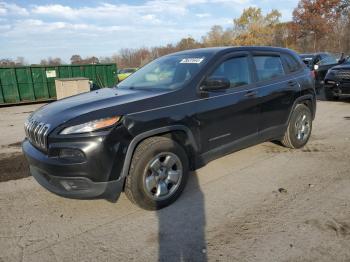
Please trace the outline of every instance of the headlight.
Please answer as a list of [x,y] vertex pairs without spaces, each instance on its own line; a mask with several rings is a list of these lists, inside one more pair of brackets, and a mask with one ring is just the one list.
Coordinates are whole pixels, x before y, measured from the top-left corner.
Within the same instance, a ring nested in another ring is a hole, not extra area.
[[115,116],[113,117],[105,118],[92,121],[81,124],[65,128],[59,133],[63,135],[71,134],[86,133],[109,127],[115,124],[119,121],[121,117],[119,116]]

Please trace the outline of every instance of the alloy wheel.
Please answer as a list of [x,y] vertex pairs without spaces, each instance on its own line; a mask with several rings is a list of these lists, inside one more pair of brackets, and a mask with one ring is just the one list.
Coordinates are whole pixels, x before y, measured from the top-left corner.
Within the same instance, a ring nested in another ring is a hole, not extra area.
[[178,188],[181,182],[183,173],[183,167],[180,158],[176,154],[169,152],[165,152],[157,155],[150,160],[147,165],[145,169],[144,176],[144,190],[149,196],[155,200],[163,200],[168,198],[174,194]]
[[301,141],[305,141],[309,137],[311,129],[310,126],[310,119],[306,114],[302,113],[297,119],[296,123],[295,121],[296,134],[296,138]]

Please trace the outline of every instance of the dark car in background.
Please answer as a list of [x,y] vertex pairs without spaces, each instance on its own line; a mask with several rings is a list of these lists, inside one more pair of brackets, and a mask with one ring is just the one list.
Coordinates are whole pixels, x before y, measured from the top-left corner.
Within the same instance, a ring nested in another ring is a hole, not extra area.
[[312,72],[314,72],[315,78],[315,86],[316,90],[321,90],[319,89],[323,87],[325,77],[329,69],[337,65],[338,65],[338,61],[334,55],[324,52],[318,52],[320,53],[303,54],[299,55],[305,64],[309,67]]
[[40,108],[29,117],[25,124],[26,138],[21,146],[29,162],[31,174],[42,186],[59,195],[74,198],[116,198],[123,190],[132,202],[146,209],[159,209],[172,203],[179,197],[185,186],[190,170],[195,170],[216,158],[243,148],[267,141],[278,140],[285,146],[291,148],[301,148],[307,143],[311,135],[312,125],[316,109],[316,97],[313,79],[310,72],[295,52],[288,49],[265,47],[222,47],[191,50],[176,53],[156,59],[140,69],[113,88],[108,88],[63,99]]
[[325,78],[325,82],[324,86],[325,96],[327,100],[335,100],[343,96],[350,96],[350,58],[348,57],[345,61],[345,62],[341,64],[331,68],[327,73]]

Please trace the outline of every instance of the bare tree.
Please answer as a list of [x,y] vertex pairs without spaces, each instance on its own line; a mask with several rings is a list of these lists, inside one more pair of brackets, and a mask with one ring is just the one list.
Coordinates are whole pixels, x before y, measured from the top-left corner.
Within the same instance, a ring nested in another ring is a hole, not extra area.
[[70,57],[71,64],[81,64],[82,60],[81,56],[79,55],[72,55],[71,59]]
[[61,58],[54,58],[50,57],[46,59],[42,59],[40,62],[40,65],[53,66],[57,66],[62,64],[62,62]]
[[26,63],[24,57],[20,56],[16,58],[15,62],[16,66],[22,66],[26,65]]
[[99,63],[99,59],[97,57],[93,56],[92,57],[88,57],[82,60],[81,63],[88,64],[97,64]]
[[16,65],[16,63],[12,60],[8,58],[2,58],[4,59],[0,59],[0,66],[3,67],[12,67]]

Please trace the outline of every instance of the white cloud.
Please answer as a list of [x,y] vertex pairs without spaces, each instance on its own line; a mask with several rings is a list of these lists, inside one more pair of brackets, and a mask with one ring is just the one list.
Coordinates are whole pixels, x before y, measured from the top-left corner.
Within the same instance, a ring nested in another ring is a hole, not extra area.
[[197,17],[202,18],[206,18],[211,16],[211,14],[207,13],[200,13],[196,14]]
[[20,16],[24,16],[29,15],[29,13],[27,9],[19,6],[19,5],[11,3],[7,3],[7,2],[0,1],[0,15],[9,15],[14,14]]
[[8,24],[4,24],[6,25],[0,25],[0,32],[5,32],[11,29],[11,26]]
[[[62,4],[57,0],[51,0],[49,4],[28,4],[18,5],[6,0],[0,0],[0,57],[11,57],[24,56],[29,60],[38,62],[41,58],[49,56],[59,56],[66,60],[74,53],[78,53],[84,56],[91,55],[106,56],[116,52],[121,48],[128,47],[135,48],[145,46],[157,46],[176,42],[182,38],[190,35],[198,40],[214,25],[221,25],[225,27],[232,27],[232,20],[239,15],[243,9],[256,4],[263,8],[264,12],[269,11],[266,6],[283,10],[283,16],[287,16],[289,8],[294,0],[286,0],[282,3],[277,0],[212,0],[149,0],[136,4],[130,4],[126,1],[115,1],[114,4],[103,2],[80,1],[80,5]],[[286,1],[289,5],[283,8]]]
[[31,10],[34,14],[45,15],[69,19],[73,19],[89,18],[94,19],[103,18],[109,20],[113,18],[114,19],[121,17],[126,17],[145,16],[151,14],[155,14],[159,13],[166,14],[172,14],[183,15],[187,13],[187,6],[191,5],[191,1],[182,1],[182,3],[177,1],[165,1],[155,0],[153,1],[149,1],[144,4],[138,5],[116,4],[112,4],[104,3],[99,5],[95,7],[84,7],[74,8],[57,4],[36,6]]
[[151,14],[147,14],[149,15],[145,15],[141,17],[144,21],[149,22],[155,25],[158,24],[158,25],[162,23],[162,21],[155,16],[157,15]]
[[4,8],[0,6],[0,16],[3,15],[7,14],[7,9]]
[[130,29],[129,27],[125,26],[118,26],[114,25],[108,26],[99,26],[90,24],[82,23],[56,22],[44,22],[43,20],[35,19],[26,19],[22,20],[17,20],[11,25],[7,24],[0,27],[4,32],[4,36],[11,37],[18,37],[22,38],[27,37],[34,35],[42,36],[49,33],[55,34],[59,34],[61,33],[66,34],[73,33],[77,35],[82,34],[96,33],[107,32],[115,32],[124,31]]
[[66,18],[74,18],[76,12],[73,8],[66,6],[65,6],[58,4],[55,4],[51,5],[35,6],[31,11],[35,14],[43,14],[61,17]]

